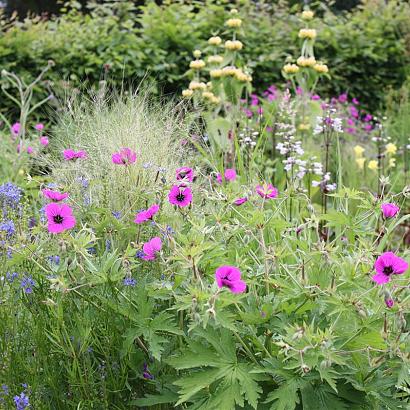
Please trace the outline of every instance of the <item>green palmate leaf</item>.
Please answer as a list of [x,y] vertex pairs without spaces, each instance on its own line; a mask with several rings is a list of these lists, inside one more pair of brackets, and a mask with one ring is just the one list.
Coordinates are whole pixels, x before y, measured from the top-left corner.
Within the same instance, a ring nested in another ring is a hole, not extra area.
[[175,368],[179,370],[205,366],[216,367],[227,364],[228,363],[216,355],[214,350],[205,347],[199,342],[192,341],[189,345],[189,348],[183,351],[181,355],[177,357],[172,357],[165,361]]
[[336,394],[338,393],[336,383],[336,379],[337,379],[339,375],[336,371],[331,369],[332,368],[326,368],[322,369],[321,367],[318,367],[318,369],[321,379],[326,381],[329,385],[335,392]]
[[296,406],[300,402],[300,398],[298,393],[300,386],[299,382],[295,379],[291,379],[286,382],[273,391],[269,393],[266,399],[265,403],[273,402],[270,410],[295,410]]
[[248,402],[253,408],[257,409],[258,400],[262,392],[262,388],[258,385],[257,381],[263,380],[263,377],[257,374],[250,374],[250,372],[253,368],[253,365],[239,364],[236,369],[236,373],[235,375],[241,387],[241,394],[243,394]]
[[381,332],[375,331],[359,334],[355,337],[348,343],[347,343],[346,347],[350,349],[360,349],[365,348],[369,346],[376,349],[386,349],[387,345],[380,333]]
[[329,226],[343,226],[347,225],[350,226],[351,224],[351,220],[349,216],[344,213],[331,210],[330,212],[321,216],[321,219],[328,221]]
[[176,405],[179,405],[187,401],[197,393],[205,388],[209,388],[210,385],[217,380],[222,378],[226,374],[227,368],[213,368],[195,372],[193,372],[186,376],[174,382],[174,384],[180,387],[179,392],[180,394],[179,399]]
[[178,397],[178,396],[175,392],[169,391],[168,390],[163,392],[159,395],[152,395],[148,394],[143,398],[139,398],[135,400],[134,400],[130,403],[131,405],[142,406],[152,406],[160,404],[173,403],[177,401]]
[[309,383],[305,383],[301,390],[302,401],[304,410],[346,410],[350,409],[349,404],[338,398],[327,385],[321,384],[313,385]]

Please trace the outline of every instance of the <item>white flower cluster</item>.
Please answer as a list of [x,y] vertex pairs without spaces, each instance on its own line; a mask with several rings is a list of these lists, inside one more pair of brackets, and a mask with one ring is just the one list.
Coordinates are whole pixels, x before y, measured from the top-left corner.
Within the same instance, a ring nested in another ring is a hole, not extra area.
[[292,153],[294,153],[300,156],[304,154],[304,150],[301,146],[301,141],[294,141],[294,137],[292,136],[288,136],[285,141],[276,145],[276,149],[279,150],[280,154],[282,155],[286,155]]
[[323,133],[325,129],[332,129],[336,132],[341,132],[343,131],[342,124],[342,120],[341,118],[337,118],[323,117],[319,116],[318,115],[316,124],[313,132],[315,136],[316,135]]
[[330,183],[330,178],[331,180],[330,173],[331,172],[327,172],[323,177],[323,179],[319,181],[312,181],[312,185],[313,187],[317,187],[319,186],[323,192],[330,192],[335,191],[337,187],[336,183]]
[[256,131],[252,131],[248,129],[244,128],[243,131],[238,134],[240,141],[243,145],[251,147],[255,147],[257,143],[256,139],[260,133]]

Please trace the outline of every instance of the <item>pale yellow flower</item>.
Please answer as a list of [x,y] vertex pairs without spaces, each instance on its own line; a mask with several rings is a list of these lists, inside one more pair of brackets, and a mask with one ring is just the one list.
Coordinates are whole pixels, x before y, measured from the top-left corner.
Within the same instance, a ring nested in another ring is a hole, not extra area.
[[236,8],[232,8],[234,9],[231,9],[230,13],[233,14],[233,15],[238,13],[238,10]]
[[214,97],[210,99],[210,102],[214,104],[219,104],[221,100],[220,97],[214,96],[212,96]]
[[193,94],[193,90],[191,89],[184,89],[182,92],[182,96],[186,98],[188,98],[192,96]]
[[252,77],[242,71],[243,70],[237,69],[235,74],[235,78],[239,81],[243,82],[247,82],[252,80]]
[[289,74],[294,74],[298,72],[299,71],[299,67],[295,64],[286,64],[283,68],[284,73]]
[[396,158],[390,158],[389,161],[389,167],[395,167],[396,165]]
[[242,22],[242,20],[238,18],[231,18],[226,21],[226,25],[231,28],[239,28],[241,26]]
[[353,149],[356,157],[360,159],[365,151],[365,149],[359,145],[356,145]]
[[310,10],[305,10],[303,11],[301,16],[303,20],[307,21],[312,20],[314,16],[314,12]]
[[378,162],[375,160],[370,160],[368,164],[368,168],[371,170],[377,170],[378,168]]
[[316,72],[323,73],[328,73],[329,70],[327,65],[326,64],[318,63],[314,65],[313,68]]
[[223,74],[223,73],[222,69],[213,69],[215,70],[211,70],[210,73],[211,78],[220,78]]
[[222,69],[222,75],[225,76],[235,76],[237,72],[238,69],[236,67],[232,66],[227,66]]
[[315,39],[317,35],[317,33],[315,29],[300,29],[299,33],[298,34],[299,38],[308,39]]
[[388,143],[385,148],[386,148],[386,153],[389,154],[393,155],[396,154],[397,150],[397,146],[396,145],[392,143]]
[[207,99],[211,99],[215,96],[212,92],[208,91],[204,91],[202,94],[203,97]]
[[212,55],[208,57],[208,63],[213,64],[221,64],[223,61],[223,56],[217,55]]
[[208,44],[216,46],[220,45],[222,42],[222,41],[221,37],[217,36],[213,36],[208,39]]
[[194,50],[193,54],[195,58],[197,58],[201,57],[202,53],[200,50]]
[[302,131],[309,130],[311,126],[309,123],[301,123],[300,125],[299,123],[298,129]]
[[356,158],[356,162],[358,166],[360,169],[364,169],[364,166],[366,159],[362,157],[358,157],[360,158]]
[[195,60],[190,62],[190,68],[199,70],[205,67],[205,62],[202,60]]
[[302,67],[313,67],[316,63],[316,59],[313,57],[308,57],[300,56],[297,60],[297,64]]
[[225,47],[227,50],[234,51],[241,50],[243,47],[243,45],[241,41],[237,40],[227,40],[225,43]]
[[189,89],[193,90],[202,89],[202,90],[206,89],[206,84],[204,82],[192,81],[191,81],[189,85]]

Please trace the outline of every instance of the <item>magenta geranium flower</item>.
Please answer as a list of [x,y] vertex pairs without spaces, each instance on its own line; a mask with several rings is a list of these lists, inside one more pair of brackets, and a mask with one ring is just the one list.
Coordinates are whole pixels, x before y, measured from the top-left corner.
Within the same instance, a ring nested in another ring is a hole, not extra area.
[[45,212],[48,222],[48,232],[56,234],[68,230],[74,227],[76,223],[76,220],[69,205],[65,204],[49,203],[45,208]]
[[241,280],[241,274],[240,270],[236,267],[227,265],[225,265],[216,269],[215,273],[215,277],[217,284],[219,288],[226,287],[233,293],[243,293],[246,289],[246,283]]
[[47,137],[43,136],[41,137],[40,138],[40,144],[44,146],[47,146],[49,143],[49,139]]
[[13,135],[14,134],[16,137],[19,133],[21,128],[21,126],[19,122],[14,123],[11,127],[11,131]]
[[263,198],[270,198],[272,199],[277,197],[278,195],[278,189],[271,184],[267,184],[265,183],[262,185],[258,185],[256,186],[256,190],[257,194]]
[[37,123],[39,124],[36,124],[34,128],[39,131],[43,130],[44,129],[44,125],[41,123]]
[[140,224],[148,220],[151,220],[156,213],[158,212],[160,208],[158,204],[155,204],[146,210],[142,211],[138,213],[137,214],[134,221],[136,224]]
[[33,147],[29,146],[27,148],[27,152],[28,154],[32,154],[34,151]]
[[399,207],[393,203],[384,203],[381,205],[381,209],[384,217],[387,218],[391,218],[397,215],[397,214],[400,210],[400,207]]
[[385,252],[377,258],[374,267],[377,273],[371,278],[378,284],[384,284],[390,282],[391,278],[391,275],[398,274],[403,274],[408,268],[408,263],[404,260],[396,255],[392,252]]
[[70,195],[67,193],[62,193],[48,189],[43,189],[42,192],[45,197],[53,201],[58,202],[63,200],[67,198]]
[[137,156],[135,152],[129,148],[122,148],[119,152],[112,154],[112,161],[114,164],[123,165],[129,165],[136,162]]
[[86,152],[82,150],[78,151],[75,151],[71,149],[68,149],[63,151],[64,160],[69,161],[69,160],[73,160],[81,158],[83,159],[87,158],[87,154]]
[[173,185],[168,195],[169,202],[174,205],[181,207],[185,207],[189,205],[192,201],[192,192],[190,188],[188,187],[183,186]]
[[190,181],[188,182],[193,182],[195,178],[195,176],[192,168],[186,167],[181,167],[176,170],[176,178],[178,181],[183,180]]
[[[226,169],[224,172],[224,179],[227,181],[232,181],[236,179],[237,175],[235,170],[233,169]],[[218,173],[216,178],[218,183],[221,184],[222,184],[222,177],[220,173]]]
[[145,260],[155,260],[156,256],[156,254],[160,251],[162,247],[162,243],[161,238],[157,237],[154,237],[149,241],[144,244],[143,247],[144,256],[142,258]]
[[241,197],[239,198],[238,198],[234,201],[234,205],[239,206],[247,202],[248,200],[248,198],[246,197]]

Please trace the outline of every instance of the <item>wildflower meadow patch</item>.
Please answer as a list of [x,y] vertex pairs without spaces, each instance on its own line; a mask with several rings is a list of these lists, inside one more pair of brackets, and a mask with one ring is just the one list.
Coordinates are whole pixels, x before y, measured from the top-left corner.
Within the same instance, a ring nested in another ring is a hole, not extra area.
[[[321,82],[332,81],[332,60],[320,60],[314,44],[321,39],[314,10],[305,6],[292,16],[300,25],[298,35],[281,41],[298,43],[299,53],[282,58],[281,82],[259,91],[253,84],[253,63],[242,54],[248,47],[243,15],[247,8],[227,4],[220,17],[225,23],[196,44],[186,68],[186,88],[173,99],[159,98],[145,82],[136,90],[117,90],[104,79],[94,89],[33,104],[32,97],[37,87],[49,87],[42,79],[55,65],[50,62],[30,85],[13,73],[4,73],[13,87],[2,90],[16,105],[1,127],[0,242],[0,409],[168,409],[235,410],[408,409],[410,404],[410,268],[409,112],[409,100],[392,95],[390,111],[374,114],[349,89],[335,96],[319,93]],[[58,109],[46,115],[38,108],[56,102]]]

